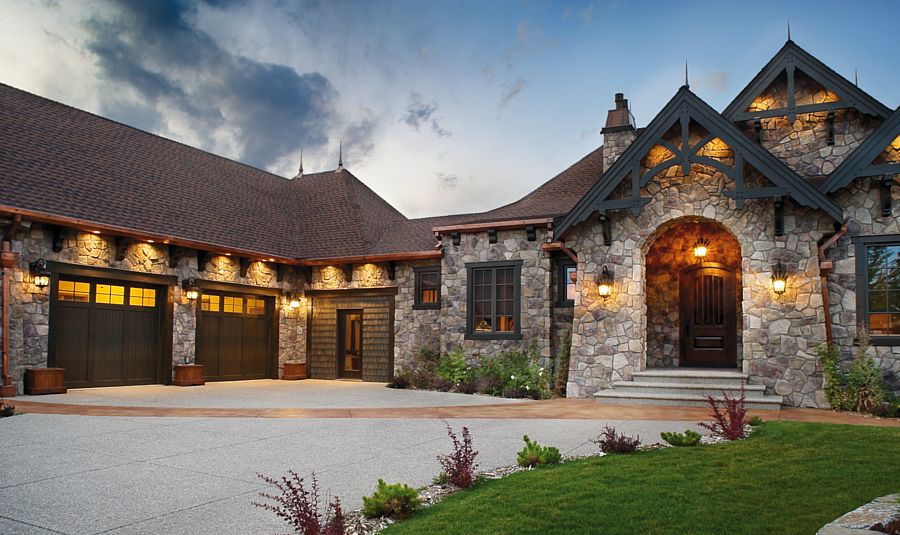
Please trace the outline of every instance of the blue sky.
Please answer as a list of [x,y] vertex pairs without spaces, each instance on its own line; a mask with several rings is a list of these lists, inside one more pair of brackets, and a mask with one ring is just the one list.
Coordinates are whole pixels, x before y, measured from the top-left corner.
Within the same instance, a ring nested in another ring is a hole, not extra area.
[[0,3],[0,81],[286,176],[295,175],[301,147],[307,172],[335,168],[339,142],[343,140],[346,166],[409,217],[489,209],[515,200],[600,145],[600,129],[616,92],[625,92],[639,125],[645,125],[683,83],[684,61],[689,63],[691,89],[720,111],[784,43],[789,20],[794,41],[851,80],[857,69],[861,87],[893,109],[900,103],[900,58],[895,26],[900,14],[899,2],[768,2],[484,1],[480,2],[416,1],[347,2],[343,1],[230,0],[86,1],[21,0]]

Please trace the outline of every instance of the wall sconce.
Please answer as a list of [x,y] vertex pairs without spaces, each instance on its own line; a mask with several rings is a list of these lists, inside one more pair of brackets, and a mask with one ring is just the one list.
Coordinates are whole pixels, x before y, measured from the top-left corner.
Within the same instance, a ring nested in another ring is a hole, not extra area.
[[709,250],[710,242],[701,235],[694,244],[693,249],[694,258],[701,261],[707,257]]
[[200,289],[195,278],[191,277],[182,281],[182,287],[185,297],[190,300],[194,301],[199,298],[200,294]]
[[604,300],[610,297],[612,293],[612,285],[613,281],[611,276],[607,267],[603,266],[600,276],[596,280],[598,287],[598,295]]
[[30,264],[30,271],[33,283],[37,288],[42,289],[48,287],[50,284],[50,279],[51,273],[47,268],[46,259],[38,259],[38,260]]
[[772,281],[773,292],[777,295],[780,296],[785,293],[787,286],[787,281],[788,277],[787,270],[779,260],[778,263],[773,266]]
[[291,310],[296,310],[300,308],[302,303],[302,297],[296,292],[291,291],[286,294],[285,299],[288,305]]

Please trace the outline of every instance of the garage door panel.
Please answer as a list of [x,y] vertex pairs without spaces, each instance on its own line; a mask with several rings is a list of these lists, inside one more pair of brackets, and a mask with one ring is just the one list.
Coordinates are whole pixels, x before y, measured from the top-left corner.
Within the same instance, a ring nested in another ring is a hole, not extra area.
[[123,379],[123,322],[124,310],[105,309],[95,308],[92,315],[91,328],[91,349],[88,369],[89,373],[89,382],[98,386],[120,384]]
[[243,340],[242,331],[242,318],[223,316],[221,319],[221,327],[219,335],[219,375],[224,378],[240,378],[242,375],[242,344]]
[[242,359],[245,375],[251,378],[264,378],[266,371],[266,358],[269,352],[268,335],[268,323],[263,319],[252,319],[248,318],[243,320],[243,352]]
[[197,340],[196,353],[197,363],[204,365],[204,374],[207,379],[215,378],[219,376],[219,339],[220,325],[219,321],[207,314],[203,314],[198,322],[197,331]]
[[197,327],[197,363],[205,365],[204,374],[207,381],[258,379],[268,377],[271,367],[269,363],[272,359],[271,341],[273,336],[271,318],[274,308],[273,298],[224,292],[205,291],[201,304]]
[[60,310],[54,318],[53,326],[55,339],[55,351],[52,366],[65,368],[65,376],[66,382],[74,387],[82,386],[88,382],[88,365],[89,343],[90,309],[85,307],[68,307]]
[[136,384],[152,381],[156,378],[158,371],[160,335],[159,325],[155,311],[128,311],[124,318],[124,355],[125,377],[127,382]]

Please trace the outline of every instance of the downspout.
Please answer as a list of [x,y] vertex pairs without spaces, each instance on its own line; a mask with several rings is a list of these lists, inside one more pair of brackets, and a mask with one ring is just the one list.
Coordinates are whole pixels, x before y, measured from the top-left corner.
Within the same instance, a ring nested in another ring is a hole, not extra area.
[[848,222],[849,218],[845,216],[844,221],[839,230],[818,246],[818,257],[820,272],[822,293],[825,321],[826,341],[829,347],[833,345],[832,320],[830,310],[830,295],[827,278],[833,268],[833,261],[826,259],[826,251],[834,245],[839,239],[845,235],[848,229]]
[[0,255],[0,264],[2,264],[2,306],[0,310],[2,314],[2,361],[2,385],[0,385],[0,397],[14,397],[17,393],[17,389],[12,383],[9,367],[9,335],[10,323],[9,318],[10,286],[10,268],[17,264],[18,254],[11,251],[11,241],[18,229],[21,222],[21,215],[16,214],[3,236],[2,247],[2,255]]

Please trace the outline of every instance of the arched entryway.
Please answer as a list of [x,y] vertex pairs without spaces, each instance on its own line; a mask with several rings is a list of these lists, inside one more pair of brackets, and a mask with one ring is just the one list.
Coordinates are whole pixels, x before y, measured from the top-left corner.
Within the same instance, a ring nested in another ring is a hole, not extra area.
[[[657,230],[645,253],[647,300],[647,368],[699,367],[732,368],[739,367],[741,343],[741,252],[739,242],[727,229],[717,222],[701,218],[682,218],[665,224]],[[706,257],[698,258],[695,254],[695,247],[700,239],[706,242]]]

